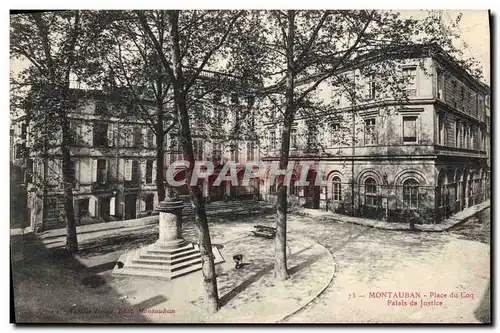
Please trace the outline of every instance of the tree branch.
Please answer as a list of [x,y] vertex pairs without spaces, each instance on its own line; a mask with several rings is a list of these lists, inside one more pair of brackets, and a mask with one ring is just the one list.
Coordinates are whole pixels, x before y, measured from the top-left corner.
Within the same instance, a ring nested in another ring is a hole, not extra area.
[[219,42],[206,53],[200,65],[195,71],[193,75],[185,85],[184,88],[184,92],[187,92],[194,83],[205,66],[213,55],[225,42],[234,25],[239,18],[243,15],[244,11],[239,11],[232,19],[228,27]]
[[296,103],[301,103],[306,96],[312,91],[316,89],[322,82],[333,75],[337,70],[340,65],[346,60],[348,56],[350,56],[361,40],[364,34],[372,20],[372,16],[373,12],[372,12],[364,26],[358,35],[354,43],[344,54],[339,60],[333,68],[326,73],[321,76],[316,82],[302,93],[296,101]]
[[301,53],[298,56],[296,62],[297,68],[297,72],[301,66],[302,68],[301,61],[302,63],[304,57],[309,53],[311,48],[317,37],[323,25],[327,18],[330,14],[330,11],[325,11],[320,20],[314,29],[309,39]]
[[152,42],[157,53],[159,58],[171,81],[175,81],[175,77],[171,67],[170,68],[170,63],[165,56],[165,55],[159,42],[149,26],[143,12],[137,10],[134,11],[138,18],[141,26],[148,36]]

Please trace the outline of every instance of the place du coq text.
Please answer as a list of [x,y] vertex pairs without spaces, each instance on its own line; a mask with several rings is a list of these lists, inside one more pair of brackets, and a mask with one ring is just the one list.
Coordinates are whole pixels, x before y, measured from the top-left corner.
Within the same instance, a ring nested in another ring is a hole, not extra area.
[[423,307],[444,306],[444,300],[461,299],[474,299],[474,294],[465,292],[451,292],[447,293],[435,292],[424,293],[420,292],[369,292],[368,297],[374,299],[386,299],[387,301],[386,306],[408,306]]

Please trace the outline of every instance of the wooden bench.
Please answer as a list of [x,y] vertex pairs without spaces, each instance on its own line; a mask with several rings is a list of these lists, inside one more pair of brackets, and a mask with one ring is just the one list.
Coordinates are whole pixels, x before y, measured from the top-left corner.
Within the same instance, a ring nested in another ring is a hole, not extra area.
[[259,225],[257,225],[253,227],[257,230],[252,231],[254,235],[260,237],[268,238],[270,239],[275,238],[276,232],[276,228],[272,227],[265,226]]

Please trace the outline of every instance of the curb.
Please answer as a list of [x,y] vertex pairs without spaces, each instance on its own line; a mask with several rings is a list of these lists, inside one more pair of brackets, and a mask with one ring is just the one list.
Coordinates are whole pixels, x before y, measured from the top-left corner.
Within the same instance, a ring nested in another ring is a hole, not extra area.
[[332,283],[335,277],[337,269],[337,264],[335,261],[333,254],[327,247],[320,243],[314,240],[314,242],[322,247],[323,247],[330,256],[333,266],[333,271],[331,276],[327,283],[308,301],[304,304],[298,307],[294,310],[280,319],[275,322],[277,323],[282,323],[288,319],[304,309],[308,306],[314,301],[321,296]]
[[[345,221],[345,223],[359,225],[376,229],[394,231],[399,231],[422,232],[442,232],[447,231],[467,221],[481,212],[491,207],[491,204],[483,206],[477,210],[469,216],[465,217],[458,221],[454,222],[450,225],[444,226],[438,229],[431,229],[415,227],[415,229],[411,229],[408,227],[388,227],[381,225],[373,224],[369,224],[358,221]],[[295,213],[295,214],[312,218],[322,217],[337,222],[342,219],[342,216],[328,216],[330,215],[315,216],[307,212],[300,211]],[[374,220],[365,219],[364,220],[372,221]]]

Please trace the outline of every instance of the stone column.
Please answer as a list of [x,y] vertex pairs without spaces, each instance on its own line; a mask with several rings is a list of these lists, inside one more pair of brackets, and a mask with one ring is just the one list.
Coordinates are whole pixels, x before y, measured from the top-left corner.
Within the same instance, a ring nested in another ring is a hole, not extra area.
[[182,238],[182,215],[183,201],[176,198],[167,198],[165,201],[159,202],[155,210],[159,212],[159,238],[155,245],[163,247],[175,247],[184,244],[185,242]]

